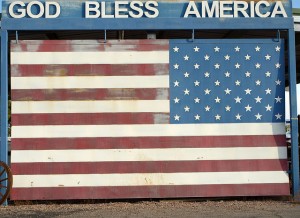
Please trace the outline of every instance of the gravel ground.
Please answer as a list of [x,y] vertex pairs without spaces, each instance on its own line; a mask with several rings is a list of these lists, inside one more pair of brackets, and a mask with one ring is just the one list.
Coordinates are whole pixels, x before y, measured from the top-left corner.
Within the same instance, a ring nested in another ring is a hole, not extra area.
[[300,202],[280,201],[269,200],[263,201],[243,201],[239,200],[231,201],[224,201],[220,200],[216,201],[204,201],[170,200],[163,200],[161,201],[153,201],[125,202],[97,203],[89,204],[39,204],[6,206],[0,206],[0,217],[25,217],[95,217],[111,217],[116,218],[120,217],[137,218],[149,218],[153,217],[158,218],[166,218],[170,217],[175,218],[218,217],[288,217],[295,218],[300,217]]

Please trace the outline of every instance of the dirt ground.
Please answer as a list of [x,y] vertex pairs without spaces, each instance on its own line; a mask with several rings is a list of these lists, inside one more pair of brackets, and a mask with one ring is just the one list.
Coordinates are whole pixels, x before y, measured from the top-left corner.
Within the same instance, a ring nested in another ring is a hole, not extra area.
[[162,200],[158,201],[147,201],[127,202],[87,203],[83,204],[76,203],[72,204],[60,203],[51,203],[44,204],[36,203],[32,203],[25,205],[18,205],[0,206],[0,217],[54,217],[108,217],[117,218],[121,217],[136,218],[149,218],[153,217],[158,218],[166,218],[170,217],[175,218],[218,217],[281,217],[300,218],[300,202],[285,201],[279,200],[212,200],[208,201],[198,200]]

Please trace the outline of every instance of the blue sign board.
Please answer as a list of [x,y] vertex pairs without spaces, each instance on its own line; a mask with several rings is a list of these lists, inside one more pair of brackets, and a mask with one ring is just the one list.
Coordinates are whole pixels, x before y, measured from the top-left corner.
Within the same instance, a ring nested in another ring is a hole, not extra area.
[[259,17],[263,18],[274,17],[286,17],[291,15],[291,12],[288,1],[276,1],[272,2],[264,1],[214,1],[210,0],[206,1],[153,1],[111,1],[65,1],[59,0],[57,1],[4,1],[3,9],[4,15],[10,18],[62,18],[66,17],[81,18],[158,18],[179,17],[186,18],[190,17],[203,18],[225,18],[248,17]]
[[[158,1],[115,1],[111,0],[103,1],[79,1],[81,0],[69,1],[60,0],[52,1],[27,1],[29,0],[17,1],[8,0],[3,2],[3,19],[2,28],[11,30],[15,29],[24,30],[40,29],[49,30],[58,29],[62,30],[75,29],[79,30],[86,29],[148,29],[246,29],[267,29],[274,28],[281,29],[292,25],[292,20],[288,20],[292,16],[291,3],[289,0],[277,1],[222,1],[217,0],[197,1],[172,1],[168,0]],[[240,19],[244,19],[242,23]]]

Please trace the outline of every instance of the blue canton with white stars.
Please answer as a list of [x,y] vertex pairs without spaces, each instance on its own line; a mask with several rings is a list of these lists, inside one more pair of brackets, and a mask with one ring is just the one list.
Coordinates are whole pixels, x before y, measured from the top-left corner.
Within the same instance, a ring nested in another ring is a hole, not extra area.
[[285,86],[284,45],[282,40],[278,42],[264,39],[258,40],[252,40],[194,40],[192,43],[185,40],[171,40],[170,46],[170,123],[251,123],[260,122],[264,123],[277,122],[284,122],[284,109]]

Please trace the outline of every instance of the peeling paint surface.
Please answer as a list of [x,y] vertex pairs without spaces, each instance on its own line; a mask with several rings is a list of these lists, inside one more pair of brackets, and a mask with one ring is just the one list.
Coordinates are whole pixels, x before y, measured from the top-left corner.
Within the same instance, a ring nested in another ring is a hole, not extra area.
[[[63,199],[62,193],[70,193],[64,198],[73,199],[162,198],[187,197],[287,195],[289,191],[288,166],[286,160],[287,156],[285,144],[284,125],[265,123],[258,126],[223,124],[194,125],[196,124],[170,125],[169,54],[169,42],[165,40],[135,40],[109,41],[105,44],[95,40],[80,41],[24,41],[20,40],[19,44],[11,43],[12,119],[12,171],[14,175],[14,186],[11,198],[15,200]],[[78,64],[76,60],[64,63],[68,58],[63,56],[58,60],[58,56],[65,52],[76,53],[78,59],[90,52],[107,53],[114,52],[108,63],[86,63]],[[50,55],[43,63],[36,63],[37,59],[23,58],[17,57],[30,52],[37,56]],[[133,52],[148,53],[155,57],[158,63],[149,63],[148,56],[140,55],[137,59],[124,54]],[[122,56],[128,59],[130,63],[115,63],[115,59]]]

